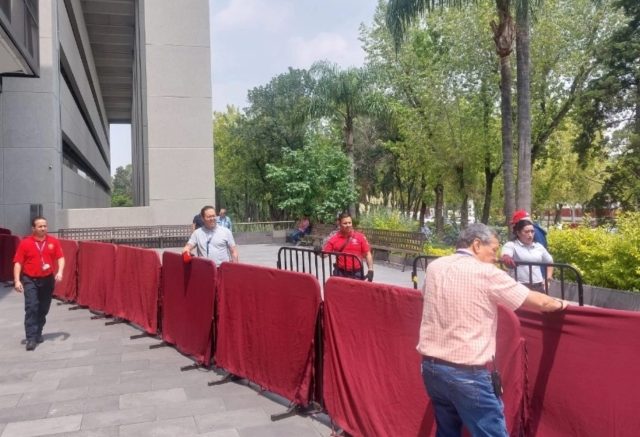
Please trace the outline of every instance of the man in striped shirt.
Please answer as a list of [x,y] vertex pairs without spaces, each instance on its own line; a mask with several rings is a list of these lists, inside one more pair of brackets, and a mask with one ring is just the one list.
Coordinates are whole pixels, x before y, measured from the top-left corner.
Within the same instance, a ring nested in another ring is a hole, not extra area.
[[562,311],[568,303],[528,289],[494,265],[500,242],[495,231],[483,224],[477,223],[471,225],[459,235],[456,254],[437,259],[428,265],[423,291],[424,302],[418,350],[423,356],[422,365],[422,375],[426,389],[433,403],[437,426],[437,437],[460,436],[463,424],[473,436],[508,436],[500,393],[495,393],[487,366],[495,355],[498,303],[514,311],[520,307],[547,312]]

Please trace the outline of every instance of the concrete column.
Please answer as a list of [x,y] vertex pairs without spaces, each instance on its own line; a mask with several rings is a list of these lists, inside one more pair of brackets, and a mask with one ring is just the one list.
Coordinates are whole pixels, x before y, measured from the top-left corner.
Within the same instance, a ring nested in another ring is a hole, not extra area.
[[213,157],[209,14],[207,0],[186,0],[178,2],[171,0],[144,0],[144,18],[145,48],[144,59],[146,100],[148,161],[148,185],[149,203],[154,215],[154,222],[171,224],[188,223],[201,206],[214,203],[214,180]]

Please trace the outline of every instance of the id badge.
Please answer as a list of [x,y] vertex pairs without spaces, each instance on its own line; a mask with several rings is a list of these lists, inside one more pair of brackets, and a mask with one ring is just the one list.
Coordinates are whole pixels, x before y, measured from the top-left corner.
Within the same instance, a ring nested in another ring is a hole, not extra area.
[[45,262],[42,266],[42,270],[45,271],[49,270],[50,269],[50,265],[46,263]]

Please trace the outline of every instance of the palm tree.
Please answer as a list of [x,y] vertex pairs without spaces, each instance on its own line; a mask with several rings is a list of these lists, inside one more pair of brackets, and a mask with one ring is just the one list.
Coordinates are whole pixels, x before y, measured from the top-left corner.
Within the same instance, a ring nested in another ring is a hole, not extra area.
[[[320,61],[313,64],[310,70],[311,74],[316,80],[316,85],[312,93],[311,110],[315,115],[334,117],[341,121],[343,134],[343,149],[350,162],[350,181],[351,187],[355,192],[354,143],[354,124],[357,118],[374,112],[376,105],[370,97],[369,88],[371,83],[367,69],[353,67],[342,70],[338,65],[324,61]],[[352,202],[349,206],[349,212],[353,217],[356,213],[356,206]]]
[[[517,22],[514,27],[511,11],[511,0],[495,0],[499,23],[491,22],[497,54],[500,58],[502,126],[503,171],[505,194],[504,212],[506,217],[510,217],[516,206],[516,198],[518,207],[530,210],[531,202],[531,138],[530,93],[529,20],[529,8],[532,2],[537,3],[542,0],[513,0],[516,4]],[[421,15],[439,7],[461,6],[477,2],[477,0],[389,0],[387,12],[387,25],[396,43],[396,47],[400,46],[407,29]],[[513,48],[514,32],[517,46],[517,57],[518,129],[519,151],[517,197],[514,192],[513,169],[513,152],[511,118],[511,72],[509,60]]]

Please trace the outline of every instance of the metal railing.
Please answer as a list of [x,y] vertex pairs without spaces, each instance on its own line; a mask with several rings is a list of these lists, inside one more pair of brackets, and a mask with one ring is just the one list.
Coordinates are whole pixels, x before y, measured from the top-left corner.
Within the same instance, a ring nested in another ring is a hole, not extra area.
[[277,268],[281,270],[286,270],[311,274],[315,276],[323,287],[326,282],[327,278],[334,275],[334,267],[339,261],[341,265],[354,266],[357,273],[362,279],[364,276],[363,261],[356,256],[352,254],[318,251],[302,247],[281,247],[278,251]]
[[[533,271],[534,267],[540,268],[551,267],[554,269],[554,279],[556,279],[560,287],[560,297],[565,300],[566,291],[569,280],[571,280],[577,285],[578,295],[578,302],[580,306],[584,305],[583,281],[579,272],[575,267],[568,264],[556,263],[516,262],[516,267],[520,266],[528,268],[529,281],[519,281],[526,285],[532,285]],[[422,271],[426,271],[428,264],[439,256],[431,256],[421,255],[414,259],[412,268],[411,277],[414,289],[418,289],[418,267],[420,266]],[[545,277],[544,282],[544,291],[547,295],[551,285]],[[507,270],[502,262],[498,262],[501,269]],[[515,271],[516,280],[518,280],[517,273],[517,269],[510,269]]]
[[[59,229],[58,234],[59,238],[81,241],[94,241],[150,248],[182,247],[188,240],[192,232],[192,225],[188,224],[178,225],[136,226],[110,227],[80,228]],[[294,221],[275,221],[273,222],[240,222],[233,225],[233,233],[272,233],[276,231],[289,229],[294,225]]]

